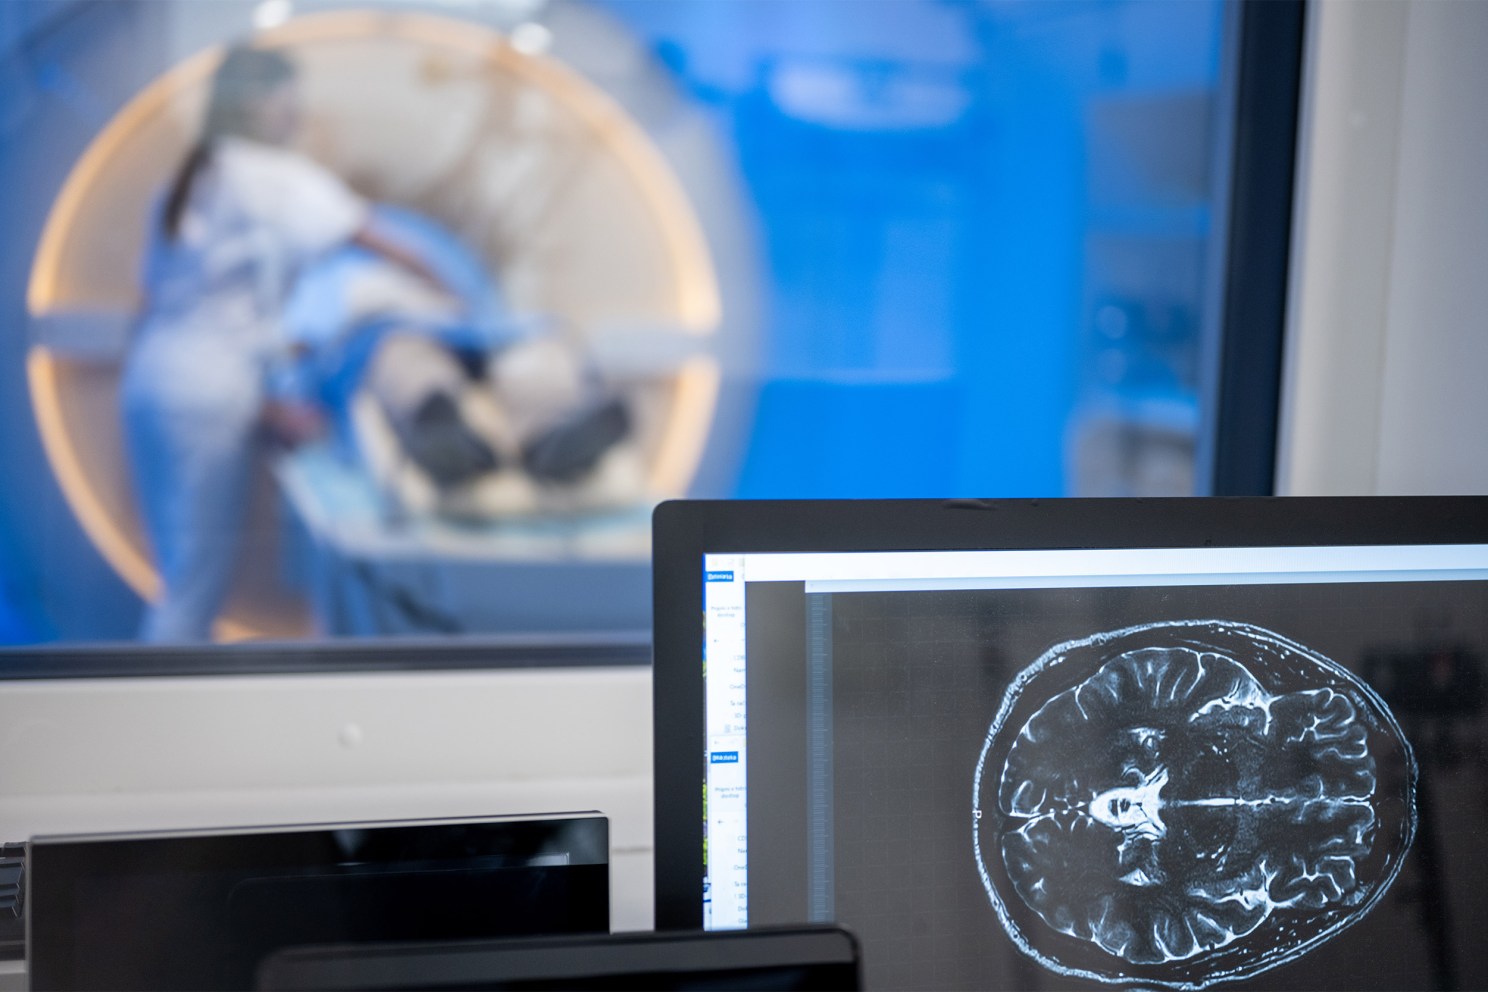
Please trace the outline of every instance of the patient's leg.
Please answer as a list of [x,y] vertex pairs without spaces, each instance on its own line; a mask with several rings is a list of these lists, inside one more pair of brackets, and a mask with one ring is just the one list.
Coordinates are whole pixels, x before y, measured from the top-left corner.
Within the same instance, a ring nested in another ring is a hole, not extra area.
[[405,454],[440,491],[452,488],[513,463],[517,448],[504,415],[485,391],[476,387],[460,359],[438,342],[416,334],[393,334],[382,341],[366,373],[363,389],[375,400]]

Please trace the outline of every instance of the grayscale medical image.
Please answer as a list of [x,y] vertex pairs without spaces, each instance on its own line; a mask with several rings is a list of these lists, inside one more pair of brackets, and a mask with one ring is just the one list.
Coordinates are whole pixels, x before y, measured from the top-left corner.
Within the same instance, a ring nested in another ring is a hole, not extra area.
[[748,593],[748,908],[750,925],[835,920],[861,940],[868,989],[1014,989],[1056,992],[1488,989],[1488,595],[1488,581],[1364,583],[813,592],[791,583],[762,583]]
[[1326,943],[1372,910],[1398,874],[1416,829],[1416,763],[1402,730],[1383,699],[1357,676],[1311,648],[1254,625],[1216,620],[1182,620],[1140,625],[1057,644],[1013,678],[986,738],[975,774],[974,839],[980,876],[1000,922],[1019,949],[1056,974],[1188,990],[1258,975]]

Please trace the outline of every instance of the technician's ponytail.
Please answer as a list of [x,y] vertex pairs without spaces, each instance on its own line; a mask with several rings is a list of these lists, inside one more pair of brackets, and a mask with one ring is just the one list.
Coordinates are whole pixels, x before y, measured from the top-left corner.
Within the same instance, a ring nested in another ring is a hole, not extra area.
[[194,145],[177,170],[164,203],[162,218],[163,229],[170,240],[177,240],[180,228],[195,177],[208,160],[211,151],[205,140]]

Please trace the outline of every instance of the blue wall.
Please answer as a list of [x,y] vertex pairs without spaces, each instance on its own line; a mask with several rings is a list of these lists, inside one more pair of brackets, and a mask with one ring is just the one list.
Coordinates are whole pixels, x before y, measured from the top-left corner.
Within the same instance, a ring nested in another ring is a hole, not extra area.
[[[1094,363],[1087,325],[1101,275],[1088,264],[1092,203],[1122,162],[1090,161],[1092,108],[1103,100],[1169,92],[1213,94],[1220,67],[1222,8],[1218,2],[1051,2],[1001,5],[908,0],[873,3],[871,17],[852,3],[736,5],[622,2],[606,6],[642,36],[732,138],[764,238],[769,302],[754,424],[733,492],[716,495],[780,497],[1064,495],[1069,492],[1067,439],[1073,409]],[[1178,361],[1196,365],[1199,331],[1196,299],[1184,314]],[[1160,137],[1188,157],[1208,154],[1212,135],[1178,131]],[[1138,211],[1164,205],[1161,181],[1131,191]],[[1170,376],[1155,387],[1197,406],[1196,384]],[[1152,390],[1129,374],[1114,391]],[[1131,337],[1123,348],[1145,353],[1146,344]]]

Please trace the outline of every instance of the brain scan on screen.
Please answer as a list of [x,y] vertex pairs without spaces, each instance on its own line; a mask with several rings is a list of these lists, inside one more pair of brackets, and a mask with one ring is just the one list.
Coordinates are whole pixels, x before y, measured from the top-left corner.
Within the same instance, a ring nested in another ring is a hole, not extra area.
[[1003,928],[1020,950],[1058,974],[1190,990],[1259,974],[1318,948],[1368,913],[1395,878],[1415,832],[1415,762],[1400,727],[1376,692],[1332,659],[1270,631],[1240,623],[1206,620],[1143,625],[1058,644],[1022,671],[1009,688],[984,743],[974,781],[974,848],[983,883]]

